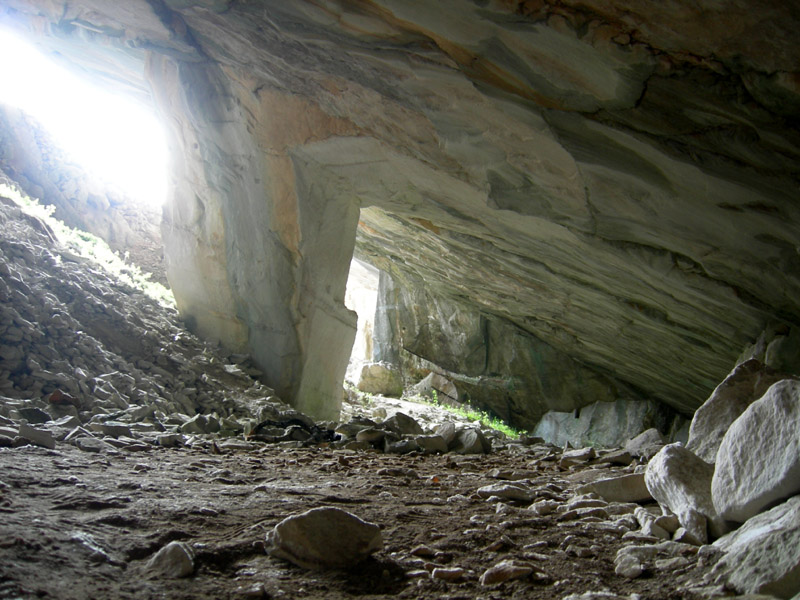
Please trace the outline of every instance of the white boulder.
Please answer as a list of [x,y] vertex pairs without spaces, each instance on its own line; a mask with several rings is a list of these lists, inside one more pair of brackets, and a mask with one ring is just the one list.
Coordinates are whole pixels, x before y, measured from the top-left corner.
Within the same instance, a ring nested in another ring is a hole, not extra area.
[[717,387],[703,405],[696,411],[691,423],[688,442],[686,447],[699,457],[709,463],[715,463],[718,449],[727,430],[742,413],[756,400],[762,397],[769,387],[786,376],[754,359],[750,359],[739,365]]
[[749,406],[727,431],[720,446],[711,488],[714,505],[723,518],[742,523],[774,503],[800,492],[800,380],[783,380],[770,387],[763,397]]
[[712,502],[711,484],[714,468],[678,443],[665,446],[650,460],[645,473],[645,483],[652,496],[660,505],[675,514],[684,528],[700,542],[706,543],[710,535],[715,538],[725,534],[728,529],[725,523],[717,513]]

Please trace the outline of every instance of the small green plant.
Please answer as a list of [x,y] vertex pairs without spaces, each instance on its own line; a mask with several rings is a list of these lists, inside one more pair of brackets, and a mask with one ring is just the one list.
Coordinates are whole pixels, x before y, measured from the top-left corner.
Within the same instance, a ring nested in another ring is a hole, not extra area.
[[157,282],[150,281],[151,274],[142,272],[138,266],[126,262],[102,240],[90,233],[72,228],[52,216],[56,207],[42,205],[38,200],[29,197],[16,188],[0,183],[0,194],[14,201],[20,209],[44,222],[66,248],[75,255],[93,262],[119,281],[141,291],[164,306],[175,308],[175,301],[172,292],[164,286]]
[[438,392],[432,389],[432,394],[430,398],[422,396],[415,396],[406,398],[410,401],[432,405],[462,417],[471,421],[477,421],[484,425],[513,438],[518,438],[523,432],[512,427],[500,419],[490,415],[486,412],[467,405],[451,405],[439,402]]

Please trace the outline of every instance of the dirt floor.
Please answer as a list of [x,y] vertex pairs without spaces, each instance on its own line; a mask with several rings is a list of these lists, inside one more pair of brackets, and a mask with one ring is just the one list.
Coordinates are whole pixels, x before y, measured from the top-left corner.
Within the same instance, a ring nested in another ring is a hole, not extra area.
[[[655,572],[631,581],[614,574],[614,556],[623,543],[619,535],[591,522],[560,521],[557,514],[539,517],[524,509],[486,501],[474,493],[479,487],[498,482],[496,471],[528,470],[528,482],[537,486],[539,498],[568,499],[580,471],[561,472],[532,460],[531,449],[515,447],[485,456],[405,456],[315,448],[300,449],[266,445],[250,449],[227,448],[208,442],[188,448],[163,448],[141,444],[106,453],[87,453],[65,443],[52,450],[31,446],[0,449],[0,598],[184,598],[196,600],[208,598],[562,598],[570,594],[605,590],[652,600],[696,597],[680,589],[682,578],[674,572]],[[265,534],[283,518],[319,506],[337,506],[382,526],[385,549],[350,571],[308,571],[265,554]],[[196,573],[185,579],[166,579],[148,574],[144,564],[159,549],[172,540],[183,540],[195,547]],[[545,575],[483,587],[477,579],[485,570],[506,557],[534,562]],[[433,566],[460,567],[467,571],[461,582],[446,582],[429,577]],[[696,582],[702,574],[694,557],[685,572]],[[422,544],[432,551],[422,558],[410,553]],[[586,559],[575,556],[575,548],[588,548]]]

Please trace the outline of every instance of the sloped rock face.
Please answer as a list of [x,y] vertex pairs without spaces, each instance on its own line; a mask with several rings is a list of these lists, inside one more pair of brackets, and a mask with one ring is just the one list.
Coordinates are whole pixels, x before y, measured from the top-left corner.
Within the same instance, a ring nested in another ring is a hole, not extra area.
[[317,415],[334,407],[355,320],[340,303],[357,227],[358,254],[401,281],[423,281],[431,296],[458,302],[557,350],[574,361],[687,413],[696,409],[770,319],[800,322],[797,187],[800,141],[795,119],[799,103],[797,17],[785,2],[668,4],[639,10],[616,0],[578,2],[409,2],[404,0],[232,3],[225,0],[109,3],[87,0],[80,2],[9,2],[0,19],[45,35],[43,40],[102,79],[141,94],[150,91],[172,128],[175,188],[164,228],[169,277],[183,314],[203,334],[252,353],[277,391]]

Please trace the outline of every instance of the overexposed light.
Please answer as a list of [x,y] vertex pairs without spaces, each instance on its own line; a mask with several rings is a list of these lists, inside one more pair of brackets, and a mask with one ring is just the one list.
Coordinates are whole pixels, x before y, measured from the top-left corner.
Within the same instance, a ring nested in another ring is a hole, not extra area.
[[111,184],[135,199],[159,207],[166,197],[167,156],[165,136],[156,118],[134,102],[102,90],[82,80],[64,68],[49,60],[32,46],[6,30],[0,29],[0,102],[20,108],[38,120],[51,134],[55,141],[73,160],[95,176]]

